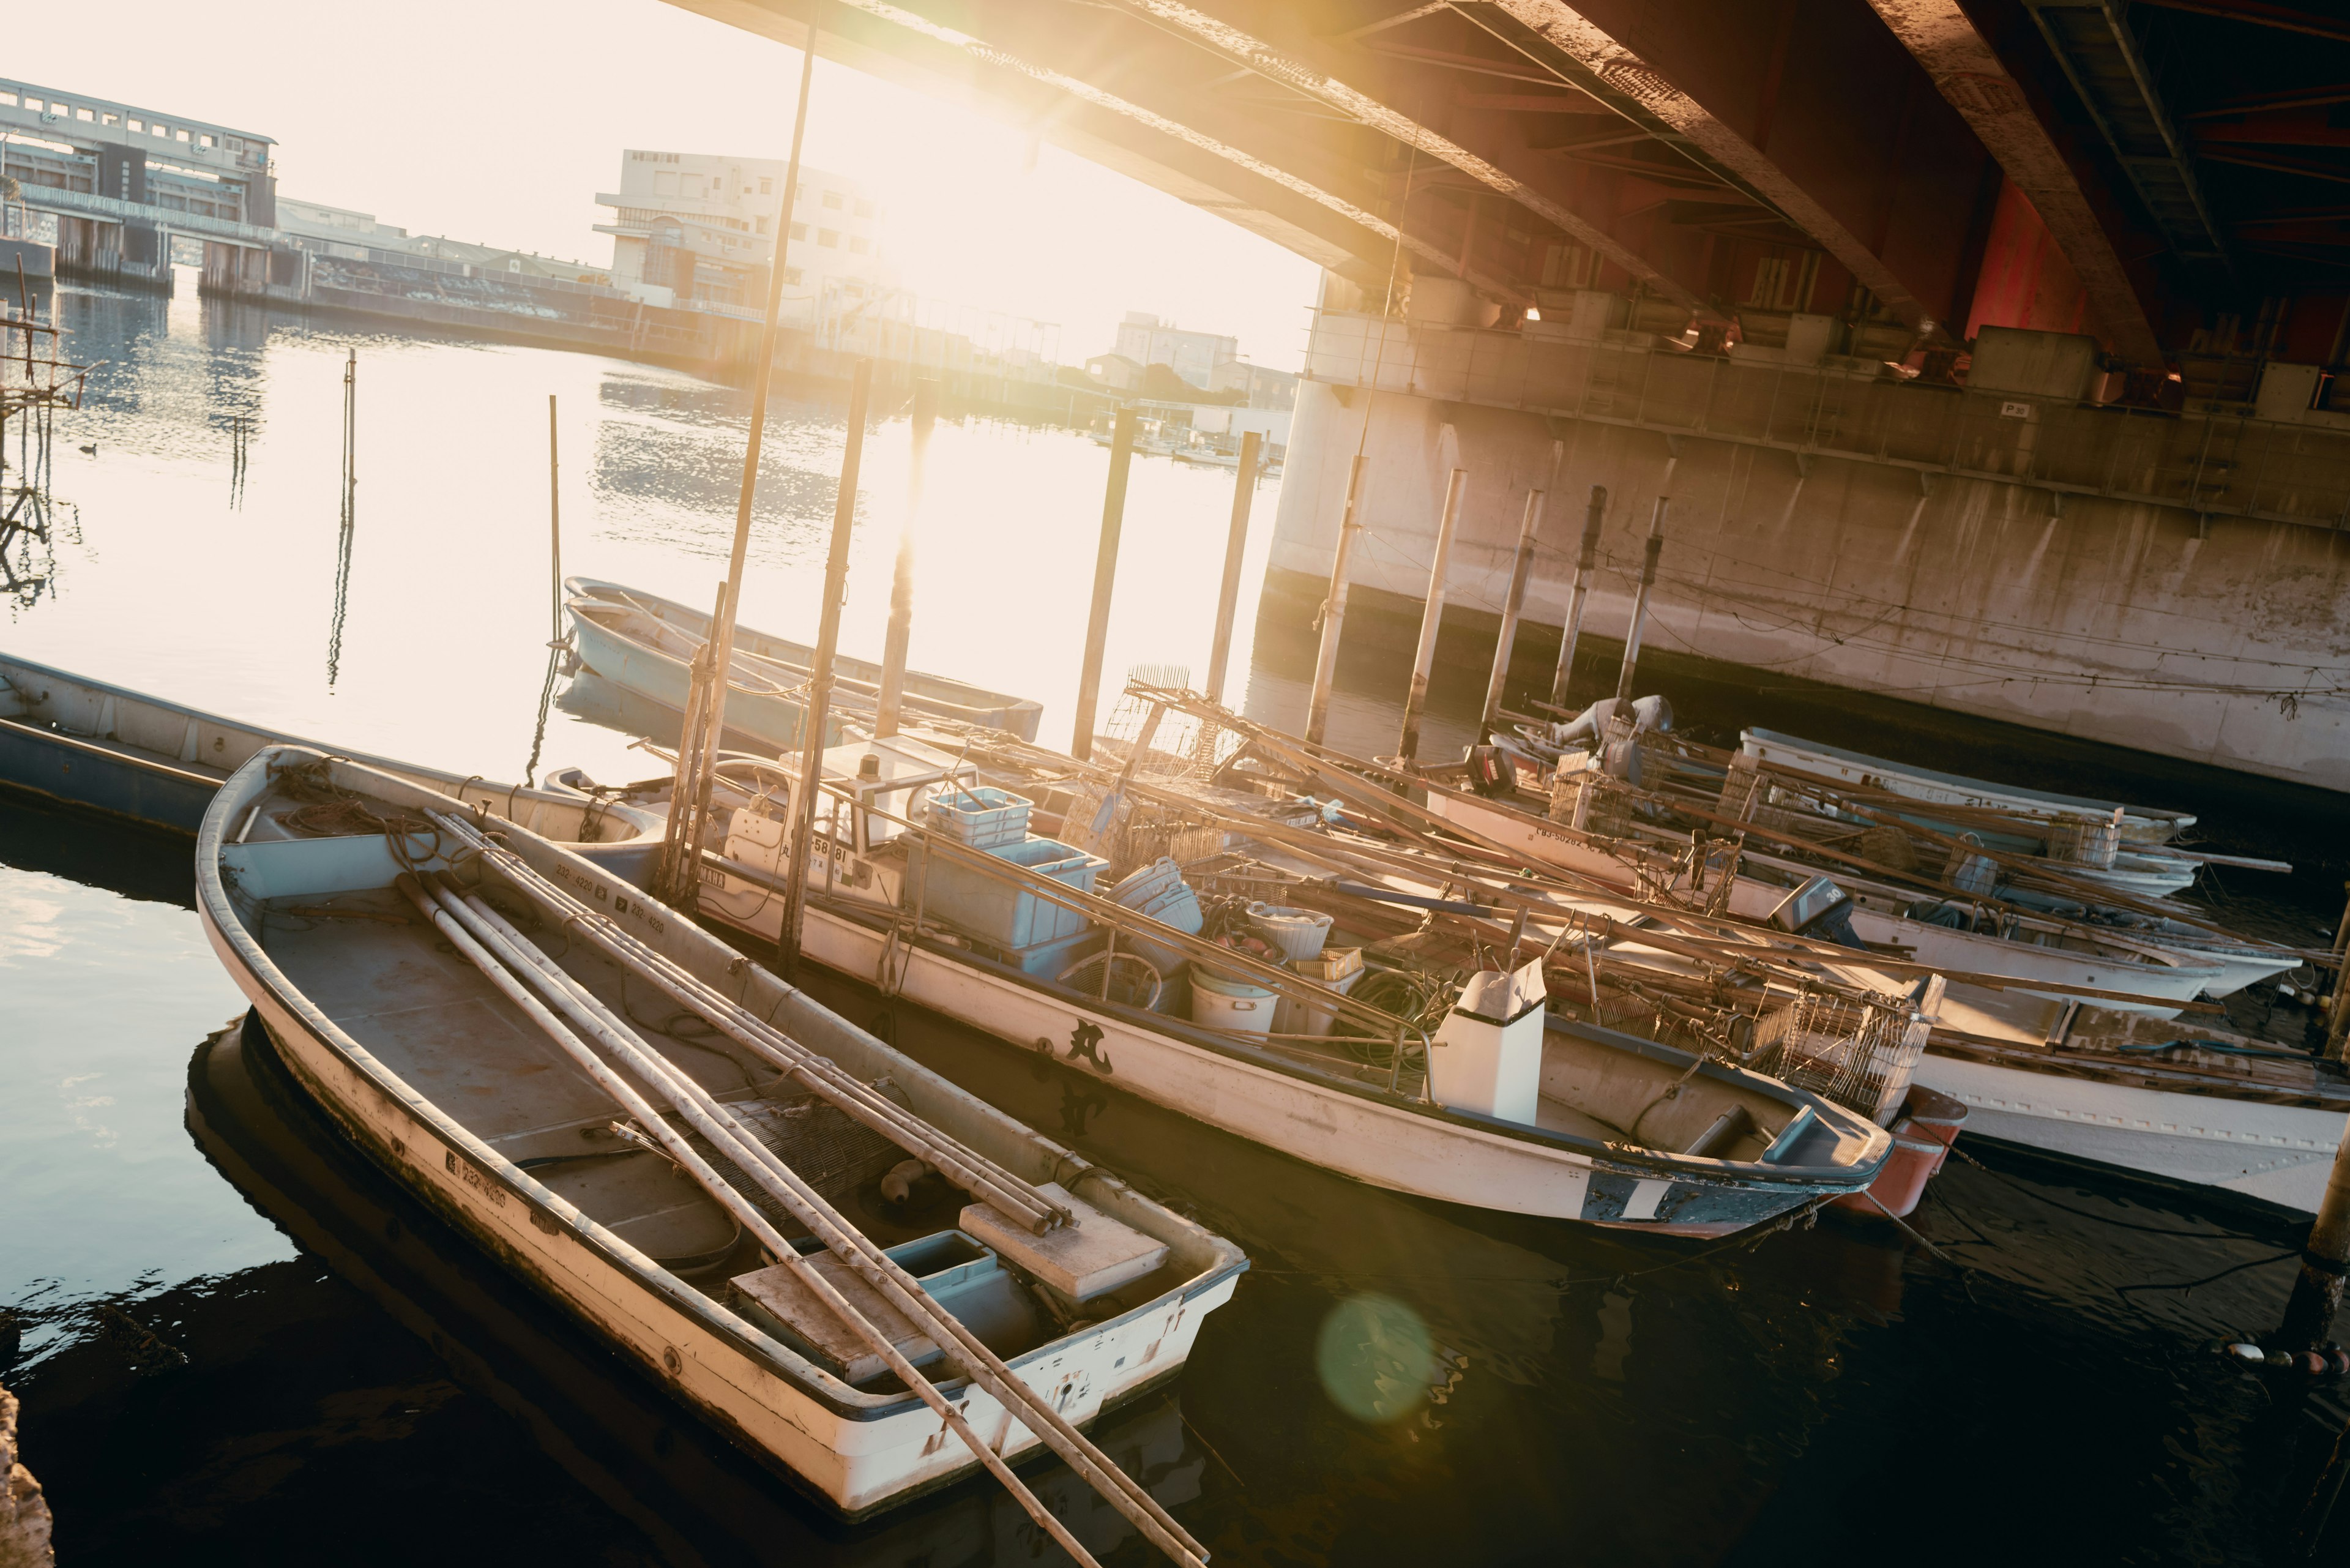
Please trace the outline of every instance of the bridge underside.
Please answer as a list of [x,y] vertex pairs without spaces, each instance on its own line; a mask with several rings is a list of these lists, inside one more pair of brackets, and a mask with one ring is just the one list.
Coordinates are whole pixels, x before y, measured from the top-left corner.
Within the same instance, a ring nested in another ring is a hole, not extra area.
[[2333,193],[2350,175],[2350,131],[2334,128],[2350,99],[2350,24],[2252,0],[675,0],[714,18],[798,46],[814,22],[826,57],[972,104],[1218,213],[1322,264],[1387,308],[1416,275],[1456,279],[1507,320],[1553,290],[1606,289],[1701,339],[1769,338],[1790,314],[1833,317],[1841,340],[1960,356],[1984,325],[2084,334],[2113,361],[2230,389],[2245,379],[2199,362],[2276,356],[2329,365],[2343,353],[2350,213]]

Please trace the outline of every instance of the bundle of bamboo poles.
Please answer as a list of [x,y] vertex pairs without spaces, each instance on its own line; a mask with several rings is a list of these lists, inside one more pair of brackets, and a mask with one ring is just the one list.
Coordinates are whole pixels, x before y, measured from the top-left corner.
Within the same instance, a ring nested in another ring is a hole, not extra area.
[[[757,1133],[649,1043],[475,893],[462,893],[429,873],[400,877],[400,888],[436,928],[816,1297],[872,1349],[910,1390],[932,1409],[1043,1529],[1080,1563],[1097,1568],[1094,1559],[965,1420],[959,1402],[944,1395],[783,1235],[754,1201],[718,1174],[660,1109],[589,1046],[593,1041],[946,1353],[948,1367],[995,1399],[1182,1568],[1202,1568],[1208,1554],[1142,1487],[1121,1470],[773,1150]],[[745,1010],[540,875],[461,815],[434,812],[435,824],[479,854],[525,897],[698,1016],[821,1092],[841,1088],[816,1056],[757,1023]],[[903,1147],[958,1162],[988,1203],[1032,1225],[1055,1208],[1030,1189],[925,1124]],[[879,1116],[871,1104],[858,1100],[858,1110]]]

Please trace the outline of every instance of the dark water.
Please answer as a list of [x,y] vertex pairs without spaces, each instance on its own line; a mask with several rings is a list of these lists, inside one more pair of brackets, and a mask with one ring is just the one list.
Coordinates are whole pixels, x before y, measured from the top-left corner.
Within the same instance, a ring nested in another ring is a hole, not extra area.
[[[1616,1241],[1562,1226],[1470,1214],[1367,1189],[1141,1104],[842,984],[830,1000],[926,1062],[1236,1240],[1255,1261],[1177,1386],[1106,1421],[1101,1436],[1226,1563],[1774,1563],[1866,1552],[1938,1562],[2305,1562],[2305,1508],[2349,1410],[2208,1355],[2214,1334],[2272,1323],[2290,1278],[2293,1227],[2222,1204],[1997,1158],[1949,1168],[1910,1237],[1838,1220],[1730,1249]],[[22,1344],[1,1376],[24,1398],[26,1457],[49,1489],[63,1563],[1029,1563],[1054,1553],[991,1488],[969,1486],[861,1530],[838,1526],[733,1453],[272,1096],[265,1070],[192,1075],[203,1041],[240,1010],[192,914],[189,848],[0,801],[0,1293]],[[328,689],[342,336],[197,306],[93,294],[67,296],[85,356],[116,363],[58,476],[78,518],[7,645],[91,673],[420,760],[513,772],[526,751],[544,634],[544,393],[577,406],[571,567],[696,597],[723,545],[734,400],[659,371],[525,350],[363,339],[373,437],[336,685]],[[931,663],[1036,693],[1063,724],[1100,479],[1097,450],[1060,434],[951,428],[941,536],[975,530],[1004,557],[924,576]],[[1200,662],[1230,480],[1141,464],[1128,549],[1136,612],[1113,659]],[[761,540],[762,623],[799,629],[832,415],[803,408]],[[634,776],[633,715],[583,683],[559,703],[546,760]],[[872,488],[850,622],[871,630],[903,479]],[[1337,738],[1373,750],[1396,722],[1382,665],[1351,664]],[[1050,1467],[1037,1481],[1116,1563],[1152,1555]],[[1303,700],[1294,657],[1267,646],[1250,678],[1251,708],[1276,722]],[[241,513],[227,505],[226,410],[266,422]],[[2285,835],[2275,796],[2178,774]],[[1447,682],[1431,745],[1457,743],[1476,693]],[[1036,558],[1051,612],[1000,587]],[[2314,1560],[2350,1557],[2350,1522],[2334,1521]],[[2331,924],[2282,894],[2267,918]]]

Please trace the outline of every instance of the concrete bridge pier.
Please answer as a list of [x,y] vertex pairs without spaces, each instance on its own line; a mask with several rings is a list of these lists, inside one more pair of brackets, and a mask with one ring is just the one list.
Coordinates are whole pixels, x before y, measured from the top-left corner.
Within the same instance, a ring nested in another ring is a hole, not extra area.
[[1929,386],[1883,362],[1775,348],[1701,356],[1678,339],[1601,326],[1580,340],[1493,318],[1462,292],[1419,280],[1404,318],[1326,307],[1319,312],[1295,421],[1260,625],[1273,645],[1311,623],[1326,592],[1349,469],[1358,448],[1368,462],[1350,579],[1347,646],[1404,652],[1416,639],[1449,471],[1470,474],[1448,575],[1439,665],[1469,674],[1490,667],[1529,489],[1561,497],[1538,544],[1510,690],[1544,696],[1573,582],[1581,506],[1595,483],[1610,497],[1577,661],[1576,701],[1602,696],[1631,613],[1648,519],[1659,494],[1673,499],[1643,664],[1742,685],[1819,681],[1927,721],[1929,710],[1970,714],[2331,789],[2350,789],[2350,433],[2211,410],[2168,412],[2097,403],[2088,383],[2002,390],[2001,354],[1978,348],[1973,387]]

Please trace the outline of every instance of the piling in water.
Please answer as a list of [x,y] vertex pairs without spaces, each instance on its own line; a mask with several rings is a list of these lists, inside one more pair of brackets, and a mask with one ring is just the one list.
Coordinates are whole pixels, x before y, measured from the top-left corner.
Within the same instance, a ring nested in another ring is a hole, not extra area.
[[1650,533],[1647,540],[1644,564],[1627,636],[1617,695],[1620,702],[1631,700],[1649,598],[1656,577],[1662,544],[1661,532],[1669,504],[1669,497],[1659,496],[1656,501]]
[[863,439],[869,402],[873,365],[869,358],[858,361],[853,379],[847,441],[836,504],[836,514],[824,587],[817,641],[812,664],[801,727],[801,759],[785,914],[778,936],[778,952],[785,978],[795,978],[815,828],[816,800],[820,792],[824,744],[854,519]]
[[1407,768],[1416,761],[1419,741],[1419,727],[1444,605],[1449,556],[1457,528],[1468,476],[1466,469],[1455,468],[1451,472],[1435,544],[1421,628],[1408,690],[1399,745],[1399,755]]
[[905,674],[910,649],[915,570],[914,530],[922,507],[929,444],[935,424],[939,382],[928,378],[914,380],[910,436],[910,469],[907,496],[893,574],[890,607],[886,628],[874,731],[876,737],[895,735],[900,728]]
[[1071,753],[1080,761],[1089,760],[1098,702],[1102,663],[1105,652],[1136,425],[1136,412],[1130,407],[1119,409],[1115,422],[1090,611],[1073,721]]
[[1596,573],[1597,551],[1605,518],[1607,497],[1606,487],[1596,485],[1591,489],[1575,573],[1551,697],[1553,706],[1567,707],[1573,660],[1589,591]]
[[1204,691],[1211,701],[1222,702],[1236,617],[1236,609],[1262,440],[1261,432],[1251,431],[1244,433],[1236,476],[1224,569],[1220,587],[1217,615]]
[[1506,595],[1481,721],[1481,739],[1489,740],[1502,728],[1501,711],[1505,684],[1535,552],[1537,536],[1546,501],[1545,492],[1537,488],[1528,493],[1510,585]]
[[1338,542],[1333,562],[1330,587],[1319,616],[1320,639],[1309,702],[1305,736],[1308,743],[1319,745],[1325,738],[1337,655],[1345,618],[1353,547],[1360,530],[1359,509],[1367,459],[1360,452],[1353,458]]

